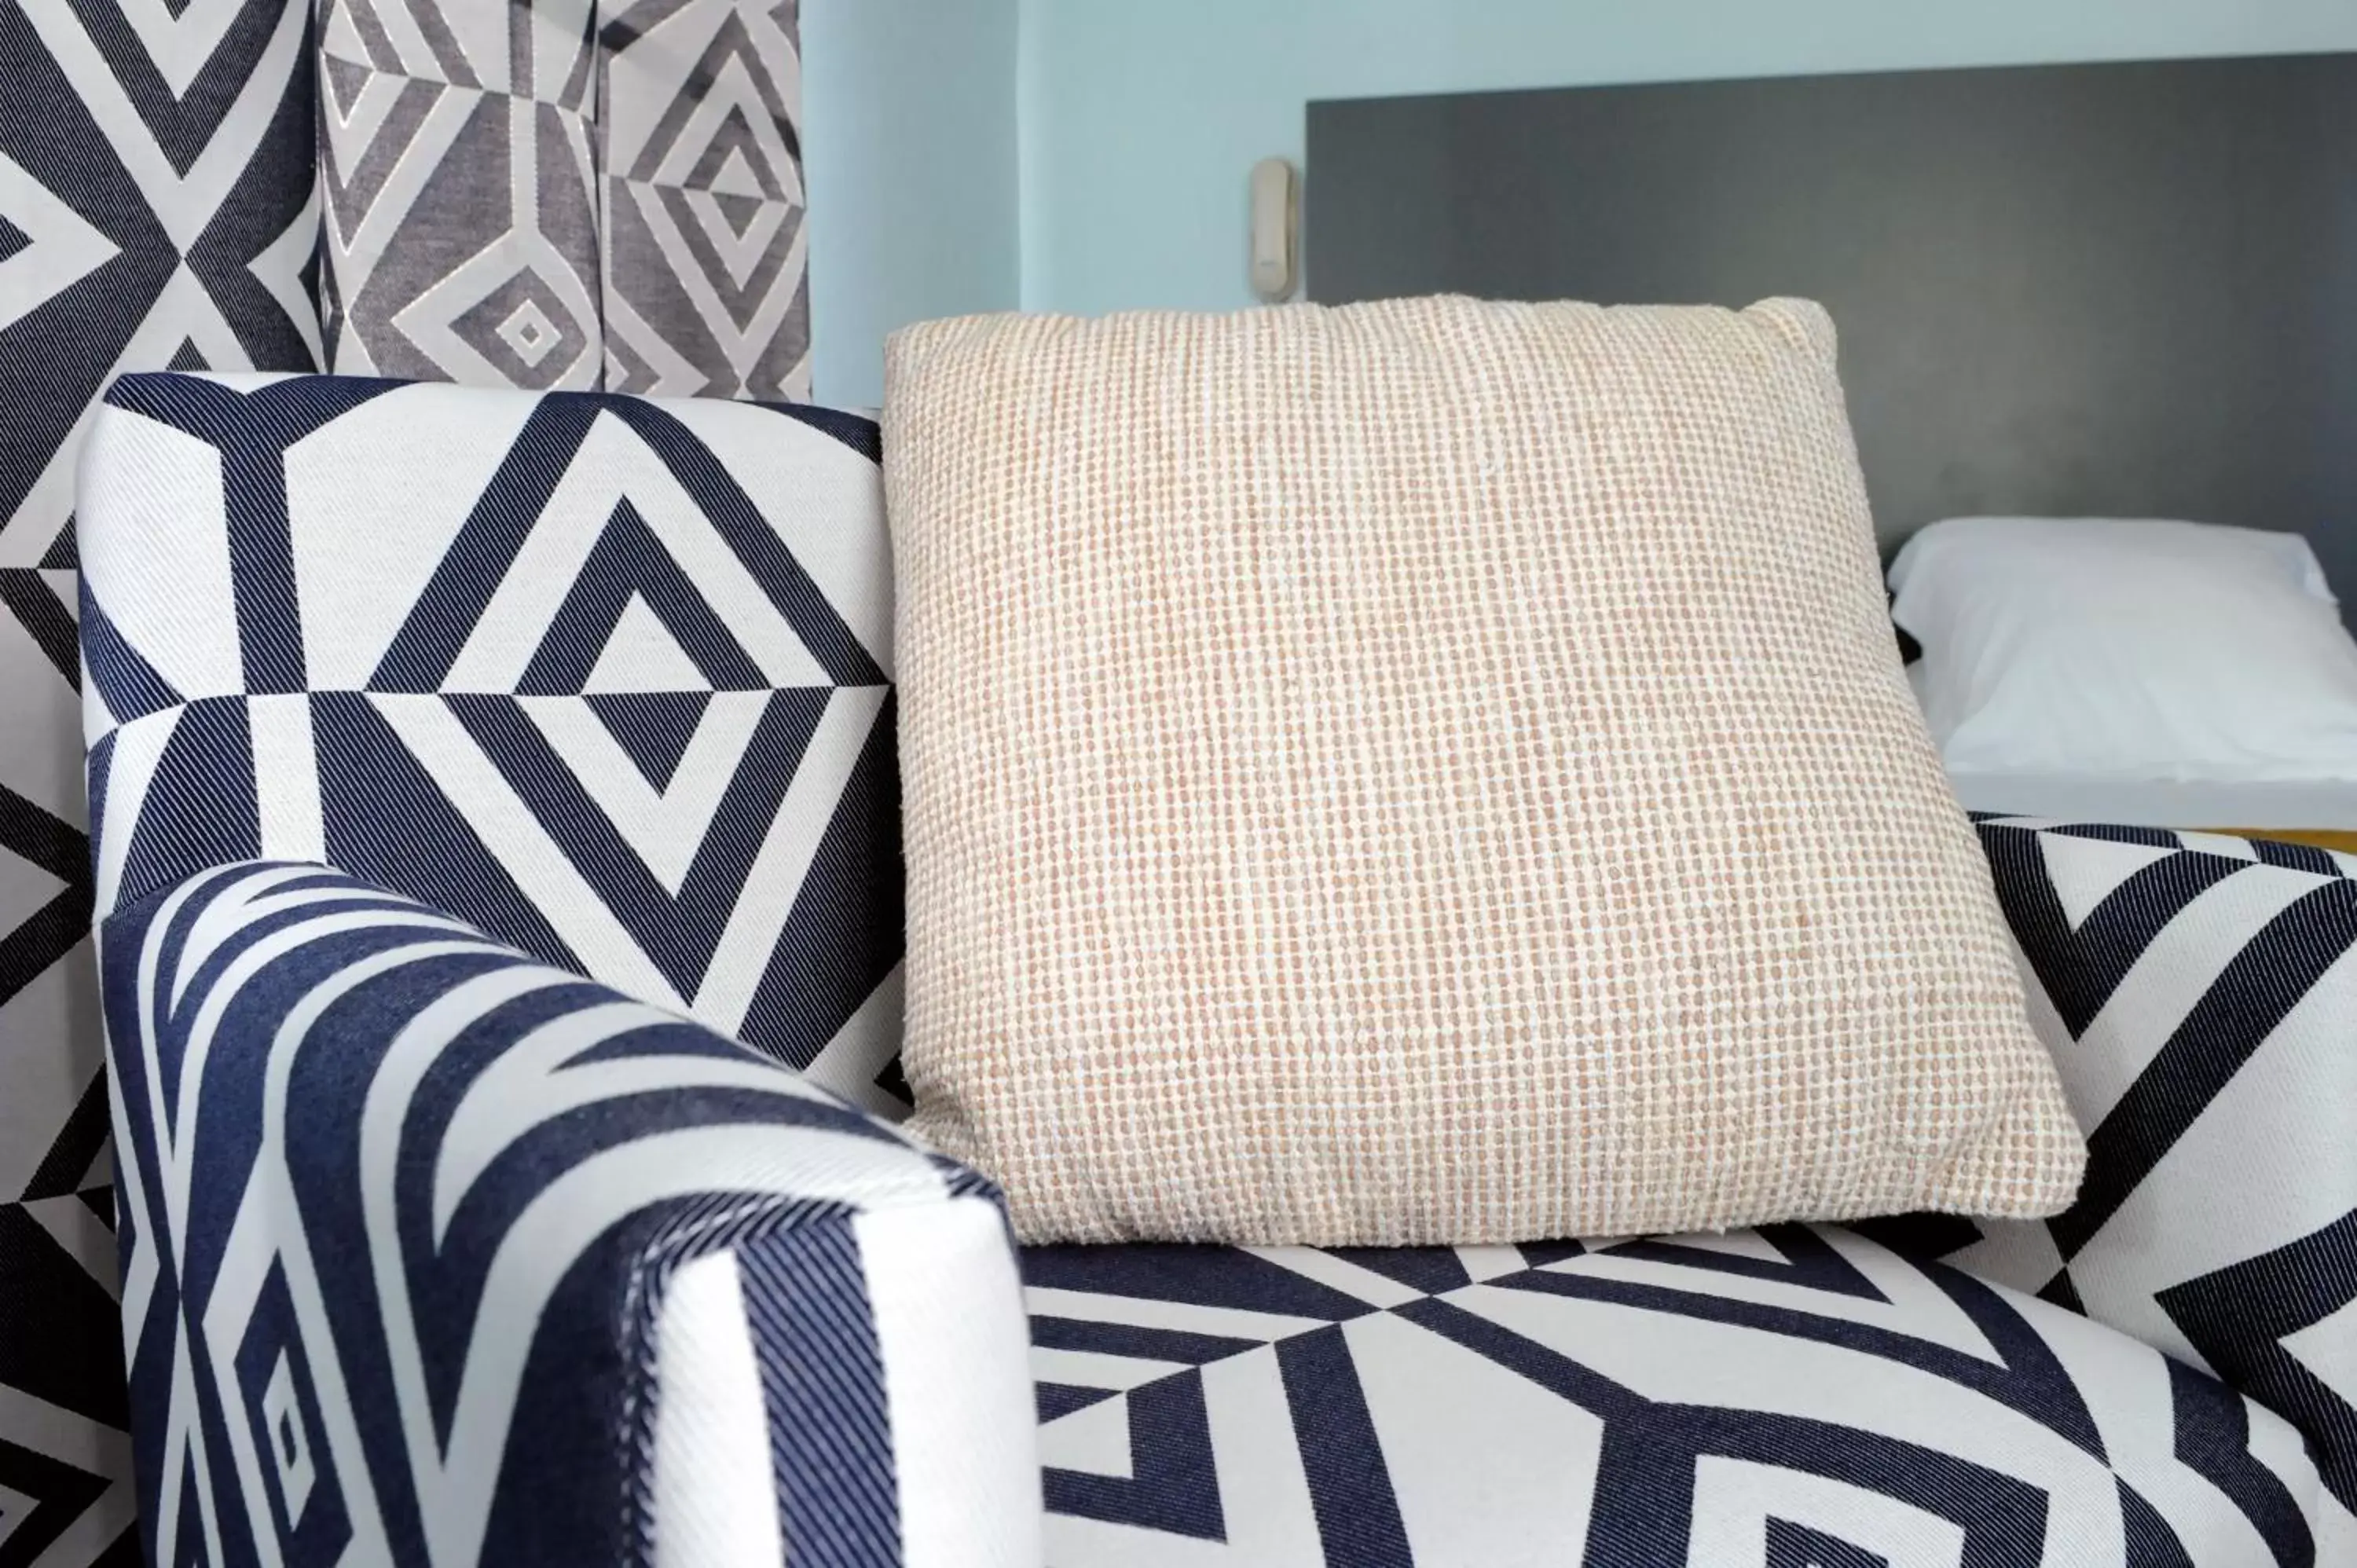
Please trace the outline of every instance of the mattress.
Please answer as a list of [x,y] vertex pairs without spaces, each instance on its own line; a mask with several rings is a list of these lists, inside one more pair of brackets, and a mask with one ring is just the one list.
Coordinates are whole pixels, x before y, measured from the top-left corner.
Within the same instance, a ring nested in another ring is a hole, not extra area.
[[1963,805],[1971,811],[2169,828],[2260,831],[2291,833],[2337,848],[2357,849],[2357,779],[2264,781],[2147,780],[2072,776],[1953,774],[1952,782]]

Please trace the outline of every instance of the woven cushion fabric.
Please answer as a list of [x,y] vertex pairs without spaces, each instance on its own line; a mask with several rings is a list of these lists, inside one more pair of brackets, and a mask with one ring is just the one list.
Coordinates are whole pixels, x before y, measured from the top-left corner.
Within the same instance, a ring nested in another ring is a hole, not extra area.
[[984,317],[912,328],[889,350],[885,465],[896,567],[909,909],[907,1068],[923,1134],[1000,1180],[1026,1239],[1398,1243],[1623,1234],[1926,1209],[2040,1216],[2069,1201],[2085,1156],[2050,1060],[2031,1031],[1985,861],[1947,787],[1895,655],[1825,314],[1795,301],[1732,311],[1423,300],[1213,317]]

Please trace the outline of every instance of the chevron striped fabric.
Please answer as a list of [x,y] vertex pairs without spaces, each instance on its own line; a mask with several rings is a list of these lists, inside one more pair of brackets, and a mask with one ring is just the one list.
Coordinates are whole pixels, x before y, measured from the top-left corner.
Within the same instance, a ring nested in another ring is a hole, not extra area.
[[318,32],[323,298],[328,369],[495,385],[738,397],[806,397],[811,379],[807,253],[801,166],[798,6],[755,0],[320,0]]
[[989,1186],[732,1040],[508,950],[456,920],[323,866],[242,863],[206,872],[120,908],[101,927],[102,984],[115,1095],[126,1331],[148,1562],[565,1564],[1026,1564],[1039,1562],[1039,1499],[1019,1293],[1004,1214]]

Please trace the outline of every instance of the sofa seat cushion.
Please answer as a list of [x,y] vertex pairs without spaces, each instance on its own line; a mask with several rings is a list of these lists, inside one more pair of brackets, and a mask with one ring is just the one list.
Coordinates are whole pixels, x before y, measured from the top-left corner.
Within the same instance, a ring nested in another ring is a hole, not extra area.
[[1317,1565],[1588,1563],[2062,1565],[2330,1563],[2350,1544],[2294,1429],[2207,1376],[2079,1315],[1936,1262],[1914,1263],[1846,1228],[1785,1225],[1719,1235],[1512,1247],[1374,1249],[1044,1246],[1025,1251],[1054,1568],[1149,1564]]

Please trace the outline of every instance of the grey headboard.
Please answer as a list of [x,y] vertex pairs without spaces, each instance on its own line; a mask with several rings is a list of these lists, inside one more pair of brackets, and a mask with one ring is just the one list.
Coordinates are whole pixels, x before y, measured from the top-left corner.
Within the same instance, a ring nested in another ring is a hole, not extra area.
[[2344,599],[2357,602],[2357,53],[2296,57],[1935,71],[1317,102],[1308,109],[1306,253],[1312,295],[1329,302],[1449,290],[1495,297],[1740,303],[1784,293],[1823,299],[1841,328],[1845,377],[1880,531],[1888,542],[1941,516],[1980,512],[2182,517],[2309,533]]

